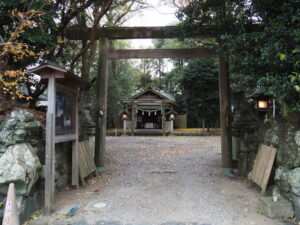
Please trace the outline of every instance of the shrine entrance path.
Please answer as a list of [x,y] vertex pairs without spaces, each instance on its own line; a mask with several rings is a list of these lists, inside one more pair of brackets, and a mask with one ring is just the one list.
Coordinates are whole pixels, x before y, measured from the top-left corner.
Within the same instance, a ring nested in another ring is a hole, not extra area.
[[[185,224],[212,225],[271,225],[283,224],[277,220],[272,220],[258,213],[259,209],[257,205],[260,194],[259,190],[254,188],[248,190],[246,180],[241,178],[231,180],[221,175],[220,160],[220,137],[212,136],[204,137],[107,137],[106,171],[98,178],[90,179],[90,183],[87,188],[78,190],[66,190],[57,195],[55,206],[58,210],[68,205],[77,205],[81,207],[78,213],[70,219],[74,221],[80,220],[84,224],[120,225],[127,224],[154,224],[181,225]],[[65,224],[73,224],[69,222]]]

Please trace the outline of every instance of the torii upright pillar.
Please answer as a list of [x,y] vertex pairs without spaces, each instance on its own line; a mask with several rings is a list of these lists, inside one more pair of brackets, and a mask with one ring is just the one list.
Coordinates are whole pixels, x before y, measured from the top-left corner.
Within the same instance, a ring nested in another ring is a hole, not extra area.
[[105,146],[106,129],[107,113],[107,102],[108,80],[108,53],[109,43],[107,38],[99,39],[99,54],[98,67],[97,90],[97,94],[98,112],[99,116],[96,120],[95,145],[95,162],[98,172],[103,172],[105,164],[104,160]]
[[227,176],[233,176],[232,168],[233,168],[232,156],[231,123],[231,113],[229,87],[228,67],[228,63],[225,57],[221,56],[219,59],[219,82],[220,116],[221,139],[221,147],[222,163],[223,173]]

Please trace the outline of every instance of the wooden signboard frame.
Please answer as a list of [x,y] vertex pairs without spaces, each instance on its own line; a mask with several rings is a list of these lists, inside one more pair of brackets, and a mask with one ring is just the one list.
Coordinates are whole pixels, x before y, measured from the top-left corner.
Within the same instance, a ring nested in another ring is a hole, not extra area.
[[[79,187],[79,158],[78,143],[79,139],[78,134],[79,129],[78,116],[78,97],[79,87],[88,86],[89,83],[65,69],[55,65],[46,63],[30,70],[30,72],[40,75],[41,79],[48,79],[48,99],[46,121],[46,148],[45,171],[45,214],[50,215],[52,211],[52,206],[55,194],[55,143],[72,142],[72,185],[78,187]],[[56,97],[57,91],[61,92],[71,97],[71,104],[72,118],[70,122],[72,127],[69,132],[66,132],[61,134],[57,134],[56,129],[56,119],[57,115],[56,102],[57,101]]]

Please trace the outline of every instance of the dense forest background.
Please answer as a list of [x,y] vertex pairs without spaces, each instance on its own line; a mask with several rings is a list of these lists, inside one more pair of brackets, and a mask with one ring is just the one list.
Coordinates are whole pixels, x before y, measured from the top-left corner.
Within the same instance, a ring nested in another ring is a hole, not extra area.
[[[283,115],[300,111],[299,95],[300,91],[300,2],[291,0],[278,1],[274,0],[232,0],[228,1],[216,0],[183,0],[173,1],[163,0],[167,4],[172,4],[179,9],[177,15],[184,33],[190,32],[191,25],[196,25],[200,30],[202,25],[218,25],[220,29],[220,37],[216,39],[188,39],[183,36],[173,40],[166,39],[152,41],[155,48],[219,47],[219,53],[227,55],[229,60],[231,84],[232,89],[244,90],[247,94],[259,89],[275,97],[283,109]],[[0,12],[1,16],[0,27],[0,100],[14,102],[21,98],[31,101],[32,108],[37,98],[45,89],[47,85],[38,83],[25,71],[30,67],[45,60],[51,61],[69,69],[84,78],[94,83],[97,73],[98,42],[93,38],[89,41],[69,41],[65,38],[64,29],[68,27],[83,27],[122,26],[125,21],[151,5],[147,0],[83,0],[79,1],[69,0],[35,0],[29,1],[17,0],[11,1],[5,0],[0,2]],[[207,122],[207,126],[214,127],[219,115],[218,90],[218,59],[169,60],[165,59],[145,59],[143,60],[114,60],[110,61],[108,112],[108,123],[111,128],[115,126],[114,118],[123,110],[121,100],[136,92],[151,87],[169,92],[175,96],[177,102],[180,106],[180,113],[188,113],[188,123],[190,127],[201,127],[204,118]],[[130,48],[130,43],[126,41],[113,41],[109,44],[116,48]],[[21,93],[17,87],[23,86],[36,88],[28,88],[28,96]]]

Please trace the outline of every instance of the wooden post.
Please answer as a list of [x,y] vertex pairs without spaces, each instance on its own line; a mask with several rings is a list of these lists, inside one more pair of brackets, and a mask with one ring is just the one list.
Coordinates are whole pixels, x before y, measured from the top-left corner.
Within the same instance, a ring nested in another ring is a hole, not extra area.
[[166,103],[162,102],[162,106],[161,110],[162,114],[162,133],[164,137],[166,135],[165,126],[165,118],[166,120],[165,111],[165,104]]
[[219,85],[220,107],[220,117],[221,139],[221,145],[222,165],[224,174],[228,176],[232,176],[232,146],[231,123],[231,113],[229,89],[228,65],[228,63],[224,57],[219,57]]
[[52,211],[52,204],[54,199],[55,183],[55,107],[56,95],[55,76],[50,76],[48,82],[48,108],[46,118],[46,149],[45,172],[45,215],[50,215]]
[[175,120],[171,119],[170,124],[170,134],[173,135],[174,127],[174,121]]
[[75,187],[79,188],[79,124],[78,105],[78,92],[77,90],[75,103],[76,105],[75,121],[76,125],[75,124],[76,130],[75,129],[76,140],[74,141],[72,141],[72,185],[77,186]]
[[98,171],[103,171],[105,164],[104,160],[105,146],[106,130],[107,108],[107,94],[108,72],[108,61],[107,63],[108,48],[109,46],[107,38],[99,40],[99,52],[98,69],[97,88],[97,92],[98,110],[99,116],[96,120],[95,149],[95,163]]
[[134,136],[135,123],[136,109],[135,105],[136,104],[132,103],[132,111],[131,116],[132,114],[131,123],[131,136]]

